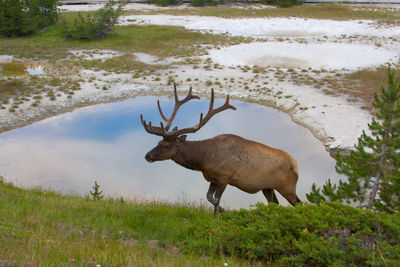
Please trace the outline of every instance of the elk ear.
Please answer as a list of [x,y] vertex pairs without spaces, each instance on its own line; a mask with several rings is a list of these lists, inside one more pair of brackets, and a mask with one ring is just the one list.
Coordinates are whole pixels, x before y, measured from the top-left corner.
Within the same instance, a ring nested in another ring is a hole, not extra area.
[[182,143],[186,141],[186,139],[187,135],[182,135],[177,138],[177,143]]

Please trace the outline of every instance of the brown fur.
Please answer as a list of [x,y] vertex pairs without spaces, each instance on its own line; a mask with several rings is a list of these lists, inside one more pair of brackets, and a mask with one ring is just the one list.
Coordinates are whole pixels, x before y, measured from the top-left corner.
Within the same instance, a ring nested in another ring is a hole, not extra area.
[[224,209],[218,205],[223,192],[228,184],[236,187],[248,193],[252,194],[262,190],[268,201],[278,203],[278,201],[273,190],[277,190],[280,194],[288,200],[290,204],[294,205],[300,201],[296,194],[296,186],[298,178],[298,165],[296,160],[287,152],[274,148],[234,135],[225,134],[201,141],[185,141],[186,136],[181,136],[173,140],[169,140],[165,138],[153,149],[145,156],[149,162],[170,159],[187,168],[194,170],[201,171],[205,179],[210,182],[210,187],[206,197],[214,206],[214,213],[217,214]]

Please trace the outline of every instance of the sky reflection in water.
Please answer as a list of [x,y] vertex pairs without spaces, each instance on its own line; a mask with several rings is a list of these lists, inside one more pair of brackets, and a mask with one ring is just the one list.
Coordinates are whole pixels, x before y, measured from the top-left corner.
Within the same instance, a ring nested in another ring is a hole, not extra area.
[[[143,113],[145,119],[152,121],[154,125],[159,124],[160,118],[156,105],[156,97],[142,97],[124,101],[87,107],[33,124],[23,128],[0,134],[0,174],[10,181],[21,186],[39,186],[69,193],[87,194],[96,179],[107,196],[122,196],[128,198],[139,198],[175,201],[187,201],[204,202],[208,184],[199,172],[188,170],[170,161],[157,162],[152,164],[145,162],[144,154],[157,144],[160,138],[146,133],[140,123],[139,115]],[[313,137],[309,131],[291,121],[287,114],[263,106],[237,101],[230,101],[237,107],[237,111],[228,110],[217,115],[197,133],[188,136],[188,140],[199,140],[209,138],[222,133],[231,133],[288,151],[299,161],[300,175],[297,190],[299,197],[305,201],[305,194],[311,190],[312,182],[322,185],[328,177],[336,181],[341,177],[334,170],[335,162],[324,149],[321,143]],[[222,198],[222,204],[231,208],[246,208],[258,202],[267,202],[261,192],[253,195],[245,193],[234,187],[228,186]],[[200,112],[207,112],[209,100],[203,99],[193,101],[183,106],[175,119],[175,123],[181,128],[197,124]],[[164,97],[160,100],[167,117],[173,108],[173,100]],[[222,104],[223,100],[216,100],[216,106]],[[279,195],[280,201],[285,202]]]

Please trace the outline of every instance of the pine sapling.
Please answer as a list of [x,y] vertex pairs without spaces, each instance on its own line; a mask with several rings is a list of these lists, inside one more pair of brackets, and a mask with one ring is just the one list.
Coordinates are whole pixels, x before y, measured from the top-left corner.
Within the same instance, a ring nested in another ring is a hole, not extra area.
[[104,192],[99,190],[100,186],[97,182],[96,180],[95,183],[93,187],[92,186],[93,190],[94,191],[90,191],[90,195],[91,195],[93,200],[100,200],[104,197],[103,193]]
[[394,212],[400,210],[400,94],[400,75],[396,76],[394,70],[388,67],[388,85],[387,89],[382,86],[380,95],[375,94],[373,104],[377,111],[375,117],[369,125],[370,135],[363,131],[350,155],[337,155],[336,169],[338,173],[344,174],[348,177],[348,181],[342,181],[337,185],[332,185],[329,180],[322,188],[317,188],[314,183],[311,193],[306,195],[309,201],[315,203],[323,201],[339,201],[349,203],[354,203],[361,207],[383,211]]

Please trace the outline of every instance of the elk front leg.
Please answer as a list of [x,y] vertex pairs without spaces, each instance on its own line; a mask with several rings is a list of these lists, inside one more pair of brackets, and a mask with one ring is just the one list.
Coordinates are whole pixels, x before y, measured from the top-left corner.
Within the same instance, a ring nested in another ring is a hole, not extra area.
[[225,185],[217,185],[217,188],[214,196],[215,202],[216,203],[214,207],[214,216],[218,216],[220,212],[224,212],[224,209],[221,207],[219,205],[221,197],[226,187],[226,183]]
[[207,199],[214,207],[214,215],[217,216],[220,212],[224,212],[225,211],[219,204],[222,194],[224,191],[226,187],[226,185],[224,186],[219,186],[216,184],[212,182],[210,182],[209,191],[208,189],[207,195]]
[[279,204],[279,202],[273,189],[263,189],[262,191],[268,202],[268,203],[272,203],[273,202],[277,204]]

